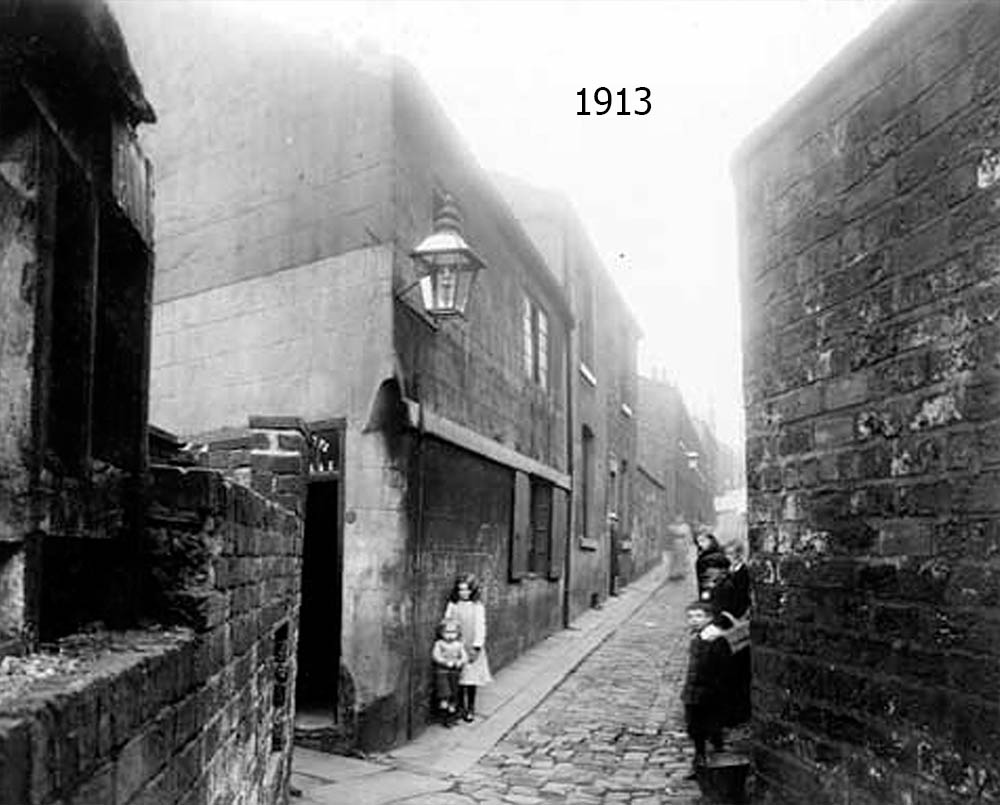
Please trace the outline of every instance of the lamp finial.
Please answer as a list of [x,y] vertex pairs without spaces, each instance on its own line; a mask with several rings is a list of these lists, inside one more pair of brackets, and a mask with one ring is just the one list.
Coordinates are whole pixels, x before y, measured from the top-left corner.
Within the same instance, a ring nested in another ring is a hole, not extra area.
[[435,216],[434,227],[434,232],[451,231],[461,236],[462,234],[462,221],[461,214],[453,198],[449,193],[445,193]]

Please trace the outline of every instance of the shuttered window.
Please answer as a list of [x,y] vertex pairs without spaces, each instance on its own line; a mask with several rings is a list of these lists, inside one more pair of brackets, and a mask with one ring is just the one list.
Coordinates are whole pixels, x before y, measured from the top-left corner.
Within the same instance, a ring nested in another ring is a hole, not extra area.
[[518,580],[524,577],[528,572],[530,531],[531,525],[531,511],[530,507],[531,493],[531,487],[529,478],[524,472],[515,472],[513,518],[510,548],[509,571],[510,580]]
[[543,479],[530,477],[523,473],[516,471],[514,489],[514,519],[511,538],[510,561],[510,579],[518,580],[529,574],[545,577],[555,580],[562,576],[566,547],[569,499],[566,492]]
[[547,573],[552,529],[552,485],[544,481],[536,480],[531,483],[531,533],[532,537],[529,555],[529,570],[534,573]]

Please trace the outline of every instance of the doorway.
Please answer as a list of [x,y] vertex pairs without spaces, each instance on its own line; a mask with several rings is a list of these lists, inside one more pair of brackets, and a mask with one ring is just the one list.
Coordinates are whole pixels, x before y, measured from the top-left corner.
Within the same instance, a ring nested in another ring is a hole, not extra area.
[[340,480],[311,480],[307,486],[302,567],[302,587],[297,660],[296,709],[303,720],[318,720],[327,726],[338,718],[341,635],[342,593]]

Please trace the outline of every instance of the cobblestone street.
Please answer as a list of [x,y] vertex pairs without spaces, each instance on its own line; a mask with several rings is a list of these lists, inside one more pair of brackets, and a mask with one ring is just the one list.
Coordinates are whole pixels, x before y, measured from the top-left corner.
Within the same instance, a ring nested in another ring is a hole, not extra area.
[[465,805],[470,803],[521,805],[558,802],[573,803],[652,805],[659,803],[692,805],[700,801],[696,783],[684,779],[690,768],[691,756],[684,728],[679,693],[686,664],[686,634],[683,618],[684,606],[692,594],[686,582],[665,583],[634,615],[576,669],[541,705],[510,732],[448,791],[405,800],[414,805]]

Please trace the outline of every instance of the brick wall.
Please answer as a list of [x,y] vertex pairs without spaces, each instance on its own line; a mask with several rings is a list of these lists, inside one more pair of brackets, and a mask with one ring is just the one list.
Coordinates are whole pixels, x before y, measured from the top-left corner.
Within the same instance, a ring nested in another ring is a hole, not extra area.
[[303,517],[309,453],[308,427],[298,417],[262,416],[250,416],[247,428],[229,428],[212,435],[193,437],[187,448],[189,455],[201,466],[216,470],[229,479],[298,514]]
[[142,612],[174,626],[112,632],[101,629],[63,639],[55,650],[8,660],[0,684],[0,803],[7,805],[66,803],[70,805],[135,805],[167,802],[188,805],[227,802],[258,805],[287,802],[301,532],[298,517],[207,470],[154,467],[142,564],[148,596]]
[[1000,296],[1000,196],[995,155],[1000,144],[1000,5],[980,3],[906,4],[887,15],[746,145],[734,165],[740,199],[750,530],[755,601],[754,642],[755,762],[773,800],[824,803],[963,803],[1000,798],[1000,706],[997,701],[1000,619],[997,615],[1000,391],[996,313]]

